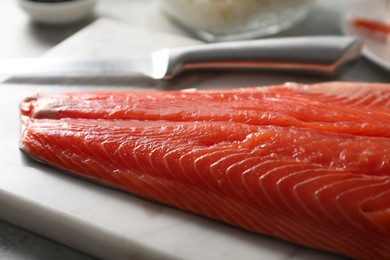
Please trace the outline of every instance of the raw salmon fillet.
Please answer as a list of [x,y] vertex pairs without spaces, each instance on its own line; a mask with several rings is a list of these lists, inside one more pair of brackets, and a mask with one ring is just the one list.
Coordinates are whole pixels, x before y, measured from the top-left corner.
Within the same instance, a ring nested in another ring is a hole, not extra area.
[[22,129],[20,149],[31,157],[67,172],[159,202],[192,212],[258,233],[286,240],[302,245],[360,259],[390,259],[390,85],[382,84],[332,82],[310,85],[292,83],[276,86],[220,90],[81,92],[59,94],[26,99],[21,105]]

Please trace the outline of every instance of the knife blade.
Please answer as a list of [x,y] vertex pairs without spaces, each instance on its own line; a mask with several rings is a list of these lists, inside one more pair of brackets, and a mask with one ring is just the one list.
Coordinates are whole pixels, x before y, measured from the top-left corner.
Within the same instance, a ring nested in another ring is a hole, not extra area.
[[138,74],[155,79],[170,79],[184,70],[205,69],[252,69],[275,70],[307,72],[332,75],[338,72],[346,66],[359,58],[362,46],[362,42],[357,37],[343,36],[314,36],[309,37],[299,37],[266,39],[236,42],[228,42],[162,49],[149,54],[143,54],[121,59],[91,59],[69,58],[36,58],[0,60],[0,75],[15,76],[103,76],[108,75],[113,76]]

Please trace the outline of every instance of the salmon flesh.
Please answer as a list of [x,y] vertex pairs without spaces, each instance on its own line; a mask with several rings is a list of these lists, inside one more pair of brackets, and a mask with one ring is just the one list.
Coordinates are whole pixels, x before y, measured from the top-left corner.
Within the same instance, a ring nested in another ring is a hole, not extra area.
[[22,130],[20,149],[32,158],[73,174],[152,200],[192,212],[254,232],[278,238],[302,245],[360,259],[390,259],[390,84],[332,82],[309,85],[290,83],[276,86],[218,90],[81,92],[57,94],[26,99],[21,105]]

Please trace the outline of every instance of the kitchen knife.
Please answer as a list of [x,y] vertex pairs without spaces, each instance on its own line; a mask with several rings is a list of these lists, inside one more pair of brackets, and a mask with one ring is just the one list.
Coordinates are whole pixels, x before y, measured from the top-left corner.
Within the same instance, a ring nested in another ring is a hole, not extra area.
[[139,74],[156,79],[169,79],[184,70],[203,69],[252,69],[281,70],[307,72],[333,75],[352,62],[360,56],[362,44],[358,38],[346,36],[319,36],[315,37],[299,37],[266,39],[236,42],[228,42],[190,46],[158,50],[150,54],[138,55],[129,58],[117,59],[40,58],[0,60],[0,75],[16,76],[119,76]]

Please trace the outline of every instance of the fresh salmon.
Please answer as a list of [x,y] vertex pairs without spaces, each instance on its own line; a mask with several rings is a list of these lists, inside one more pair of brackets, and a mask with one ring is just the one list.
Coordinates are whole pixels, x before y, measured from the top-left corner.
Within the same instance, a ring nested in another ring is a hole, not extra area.
[[290,241],[302,245],[360,259],[390,259],[390,85],[380,84],[335,82],[310,85],[290,83],[278,86],[219,90],[83,92],[52,95],[26,99],[21,105],[22,125],[21,150],[33,158],[73,174],[150,199],[252,231]]

